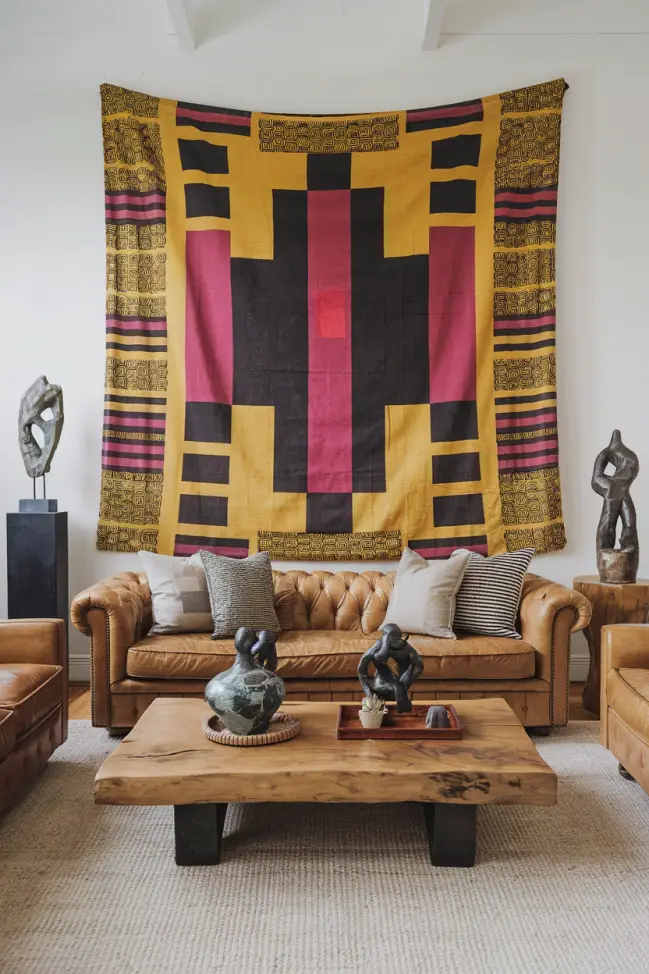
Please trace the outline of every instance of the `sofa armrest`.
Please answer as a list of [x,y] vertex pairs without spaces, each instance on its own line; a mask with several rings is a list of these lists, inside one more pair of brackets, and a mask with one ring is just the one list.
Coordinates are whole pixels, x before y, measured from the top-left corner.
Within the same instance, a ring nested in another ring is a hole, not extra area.
[[584,628],[590,620],[591,606],[586,598],[574,590],[536,575],[528,574],[525,578],[519,613],[522,639],[534,646],[537,656],[536,675],[550,683],[552,724],[567,724],[568,712],[570,647],[570,634]]
[[13,619],[9,620],[0,620],[0,663],[28,663],[58,665],[67,668],[67,646],[65,624],[62,619]]
[[618,669],[622,667],[649,669],[649,625],[643,624],[614,624],[601,627],[601,651],[602,655],[601,666],[602,677],[601,682],[604,687],[606,680],[606,676],[611,669]]
[[146,575],[142,573],[124,572],[107,578],[78,594],[71,604],[71,618],[75,627],[91,638],[91,687],[92,719],[95,726],[111,726],[110,713],[110,685],[126,677],[126,658],[129,647],[145,635],[151,626],[151,595]]

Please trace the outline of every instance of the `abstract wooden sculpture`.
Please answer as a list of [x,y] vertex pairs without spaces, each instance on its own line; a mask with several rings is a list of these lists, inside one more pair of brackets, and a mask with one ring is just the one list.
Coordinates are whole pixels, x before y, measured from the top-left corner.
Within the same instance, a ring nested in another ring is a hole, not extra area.
[[[629,493],[630,487],[639,472],[638,456],[623,444],[619,430],[614,430],[609,445],[599,453],[595,461],[591,484],[594,491],[603,497],[603,507],[597,531],[597,563],[600,581],[610,583],[632,583],[636,581],[639,561],[639,549],[635,508]],[[615,548],[617,522],[619,518],[621,522],[620,546]],[[615,471],[607,474],[606,469],[610,463]]]

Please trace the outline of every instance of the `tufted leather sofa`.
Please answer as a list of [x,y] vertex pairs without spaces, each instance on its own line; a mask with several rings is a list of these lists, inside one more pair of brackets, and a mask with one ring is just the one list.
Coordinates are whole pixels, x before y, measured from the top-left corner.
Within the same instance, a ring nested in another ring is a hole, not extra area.
[[28,780],[44,767],[53,751],[67,739],[67,694],[68,690],[67,667],[68,662],[65,623],[57,619],[0,620],[0,813],[10,805]]
[[639,624],[619,624],[602,627],[601,694],[601,743],[611,751],[620,763],[621,769],[631,776],[649,793],[649,625]]
[[[526,726],[566,724],[568,716],[569,634],[584,627],[590,618],[590,603],[577,592],[534,575],[526,576],[520,611],[521,640],[468,637],[454,641],[414,635],[410,640],[424,658],[424,671],[412,690],[415,699],[499,696],[506,699]],[[157,696],[202,696],[207,680],[232,665],[233,640],[212,640],[209,633],[156,636],[147,636],[152,623],[150,592],[145,574],[126,572],[110,577],[77,595],[72,604],[72,623],[91,638],[92,723],[116,731],[130,727]],[[282,630],[278,641],[279,673],[287,684],[287,699],[351,701],[363,697],[355,672],[361,655],[376,640],[393,589],[394,573],[305,571],[274,572],[275,603]]]

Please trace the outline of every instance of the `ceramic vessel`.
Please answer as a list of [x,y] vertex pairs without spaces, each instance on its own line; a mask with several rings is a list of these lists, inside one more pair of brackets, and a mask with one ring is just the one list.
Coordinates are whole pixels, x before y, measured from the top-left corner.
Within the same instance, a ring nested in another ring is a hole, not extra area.
[[205,691],[205,698],[225,727],[233,733],[244,736],[266,732],[272,715],[280,708],[285,695],[285,683],[274,671],[277,664],[274,632],[261,631],[258,638],[256,631],[241,627],[235,637],[236,660],[230,669],[214,677],[208,684]]
[[380,727],[382,723],[385,711],[374,712],[359,710],[359,718],[363,727],[367,729],[375,729]]

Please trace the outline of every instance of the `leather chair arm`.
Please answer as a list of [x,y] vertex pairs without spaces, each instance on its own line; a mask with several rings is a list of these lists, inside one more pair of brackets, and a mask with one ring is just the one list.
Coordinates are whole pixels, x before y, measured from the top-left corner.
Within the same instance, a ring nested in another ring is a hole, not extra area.
[[129,647],[143,637],[151,626],[151,597],[146,574],[123,572],[107,578],[78,594],[71,604],[71,618],[75,627],[91,638],[91,665],[92,719],[95,726],[111,726],[110,715],[110,685],[126,677],[126,658]]
[[603,626],[601,633],[601,650],[602,654],[601,683],[605,686],[607,673],[613,669],[618,669],[622,667],[649,669],[649,625],[643,624],[615,624]]
[[67,669],[67,646],[65,624],[62,619],[14,619],[10,620],[0,620],[0,663],[26,663],[59,665]]
[[528,574],[525,578],[519,613],[522,639],[535,647],[537,658],[536,676],[551,683],[551,701],[553,724],[566,724],[568,717],[569,666],[570,658],[570,635],[586,626],[591,618],[591,606],[586,598],[574,590],[536,575]]

